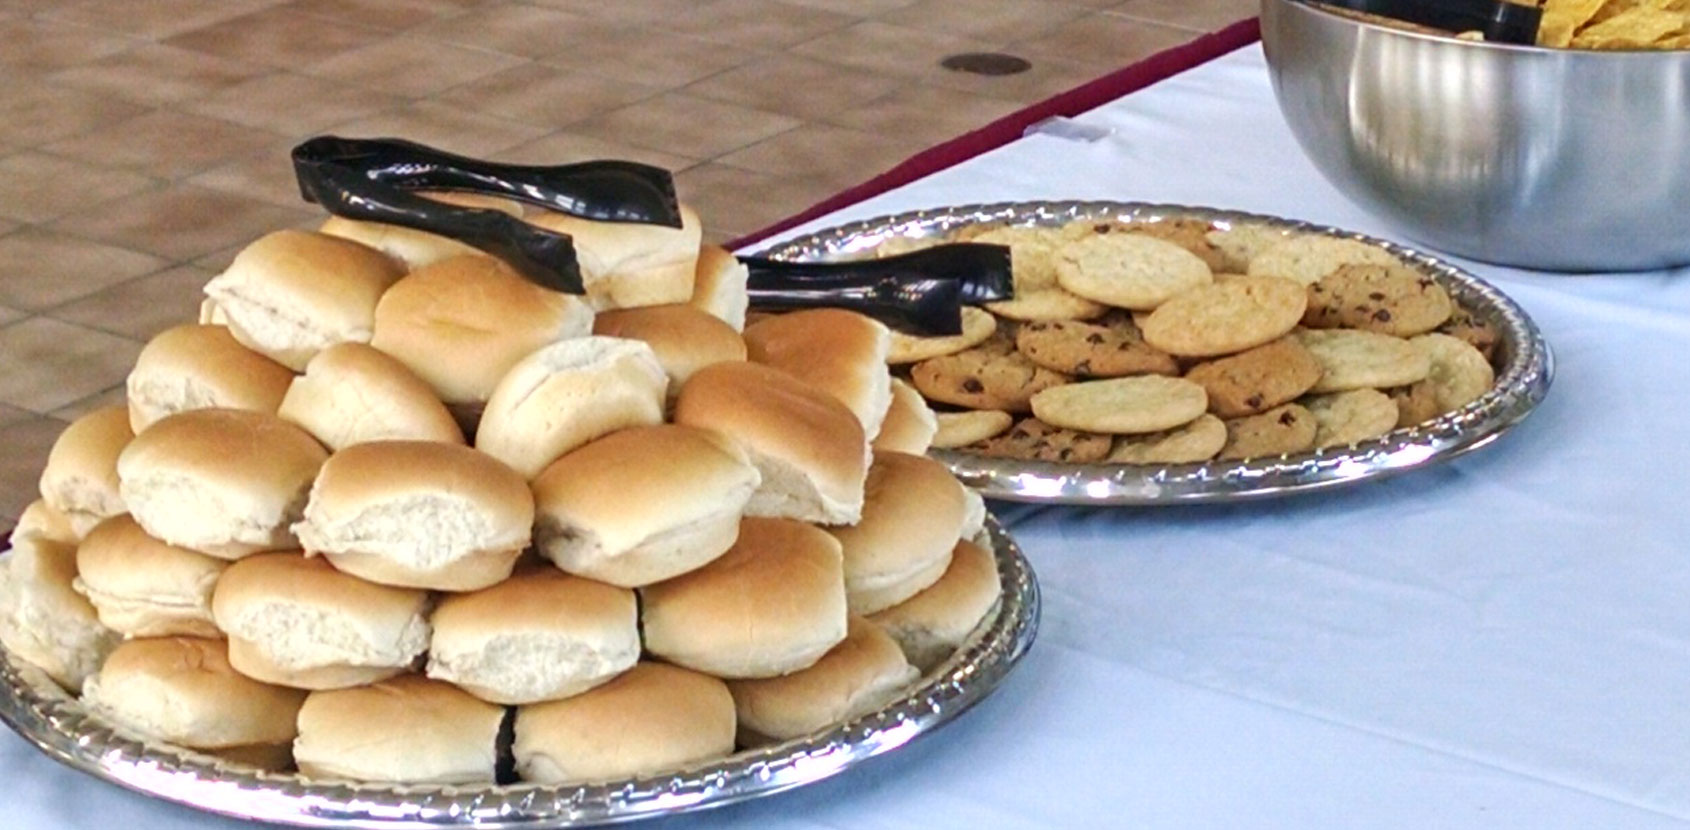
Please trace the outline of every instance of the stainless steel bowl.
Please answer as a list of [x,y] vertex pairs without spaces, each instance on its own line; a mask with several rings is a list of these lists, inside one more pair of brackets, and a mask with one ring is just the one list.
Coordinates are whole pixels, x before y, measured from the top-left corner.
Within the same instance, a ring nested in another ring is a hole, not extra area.
[[1473,42],[1400,30],[1353,20],[1295,0],[1262,0],[1262,38],[1280,108],[1305,152],[1336,188],[1410,237],[1437,249],[1485,261],[1552,271],[1643,270],[1690,264],[1690,51],[1595,52]]

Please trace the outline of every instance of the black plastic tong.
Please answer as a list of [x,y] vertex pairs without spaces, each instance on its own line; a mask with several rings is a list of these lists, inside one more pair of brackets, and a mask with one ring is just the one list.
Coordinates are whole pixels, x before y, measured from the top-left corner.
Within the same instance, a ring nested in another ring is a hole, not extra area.
[[[660,168],[625,161],[598,161],[551,167],[507,165],[463,157],[401,139],[351,139],[323,135],[296,146],[291,157],[302,196],[340,217],[404,226],[453,238],[505,260],[526,278],[551,289],[574,294],[585,293],[572,239],[495,210],[454,205],[415,195],[414,190],[446,190],[500,196],[599,221],[635,222],[679,228],[682,223],[671,175]],[[960,306],[1011,297],[1010,257],[1007,247],[977,244],[940,246],[884,259],[835,263],[803,263],[743,257],[750,270],[748,290],[753,307],[767,309],[838,307],[860,312],[912,333],[938,335],[961,333]]]
[[1486,41],[1528,45],[1535,45],[1542,14],[1541,8],[1499,0],[1317,0],[1321,4],[1380,16],[1455,33],[1474,31],[1482,32]]

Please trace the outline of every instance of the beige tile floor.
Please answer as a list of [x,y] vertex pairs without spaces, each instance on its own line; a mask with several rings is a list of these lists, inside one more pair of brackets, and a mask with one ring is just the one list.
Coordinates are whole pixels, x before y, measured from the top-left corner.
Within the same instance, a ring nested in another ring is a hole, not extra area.
[[[121,399],[121,381],[145,338],[192,315],[199,287],[248,241],[271,228],[313,224],[320,214],[299,201],[285,157],[289,147],[311,134],[399,135],[464,153],[523,163],[562,163],[596,157],[630,157],[674,169],[683,196],[698,206],[715,241],[755,230],[887,169],[913,153],[1153,53],[1254,14],[1255,0],[488,0],[0,0],[0,531],[30,499],[48,448],[65,422],[90,408]],[[1004,51],[1032,60],[1030,72],[995,78],[958,74],[938,67],[940,57],[962,51]]]

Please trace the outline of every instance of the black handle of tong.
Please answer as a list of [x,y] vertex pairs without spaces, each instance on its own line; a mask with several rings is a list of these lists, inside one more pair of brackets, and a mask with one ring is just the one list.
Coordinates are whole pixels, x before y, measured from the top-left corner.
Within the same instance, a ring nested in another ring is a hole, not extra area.
[[1323,4],[1452,32],[1481,31],[1487,41],[1535,46],[1542,15],[1542,8],[1498,0],[1318,0]]
[[753,257],[740,257],[749,270],[748,291],[753,308],[788,309],[828,306],[843,307],[871,316],[899,329],[922,335],[952,335],[961,333],[960,306],[1009,299],[1013,294],[1010,250],[1007,246],[976,243],[955,243],[879,259],[841,262],[800,262]]
[[660,168],[624,161],[599,161],[551,167],[508,165],[467,158],[401,139],[349,139],[323,135],[296,146],[291,156],[302,196],[341,217],[399,225],[451,237],[505,260],[530,280],[555,290],[577,294],[585,293],[572,241],[567,235],[540,228],[499,211],[451,205],[411,194],[412,190],[454,190],[501,196],[600,221],[638,222],[680,228],[682,221],[671,175]]

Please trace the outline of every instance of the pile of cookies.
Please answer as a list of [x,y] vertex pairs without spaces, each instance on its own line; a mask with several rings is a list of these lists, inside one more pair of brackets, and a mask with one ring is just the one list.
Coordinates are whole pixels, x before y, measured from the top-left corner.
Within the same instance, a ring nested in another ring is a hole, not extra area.
[[256,240],[206,286],[201,321],[166,330],[145,346],[127,382],[127,402],[81,416],[60,435],[0,568],[0,639],[10,660],[33,664],[107,722],[137,737],[312,778],[421,784],[605,781],[656,772],[811,733],[886,705],[956,650],[999,599],[994,553],[982,545],[985,504],[924,453],[938,425],[919,395],[890,378],[887,327],[852,312],[824,308],[746,325],[746,270],[725,250],[701,244],[696,215],[679,229],[592,223],[497,200],[437,193],[571,233],[581,257],[587,296],[563,295],[524,280],[505,263],[451,240],[402,228],[332,218],[317,231],[283,230]]
[[1264,226],[1227,226],[1178,216],[1145,221],[1080,220],[1062,226],[974,225],[956,228],[943,237],[890,239],[873,253],[884,256],[950,240],[1006,244],[1012,251],[1015,298],[965,310],[963,334],[947,337],[894,336],[890,360],[939,413],[934,446],[994,457],[1060,462],[1161,465],[1282,456],[1367,441],[1460,408],[1491,389],[1496,331],[1457,304],[1440,284],[1383,249],[1351,238],[1285,232]]

